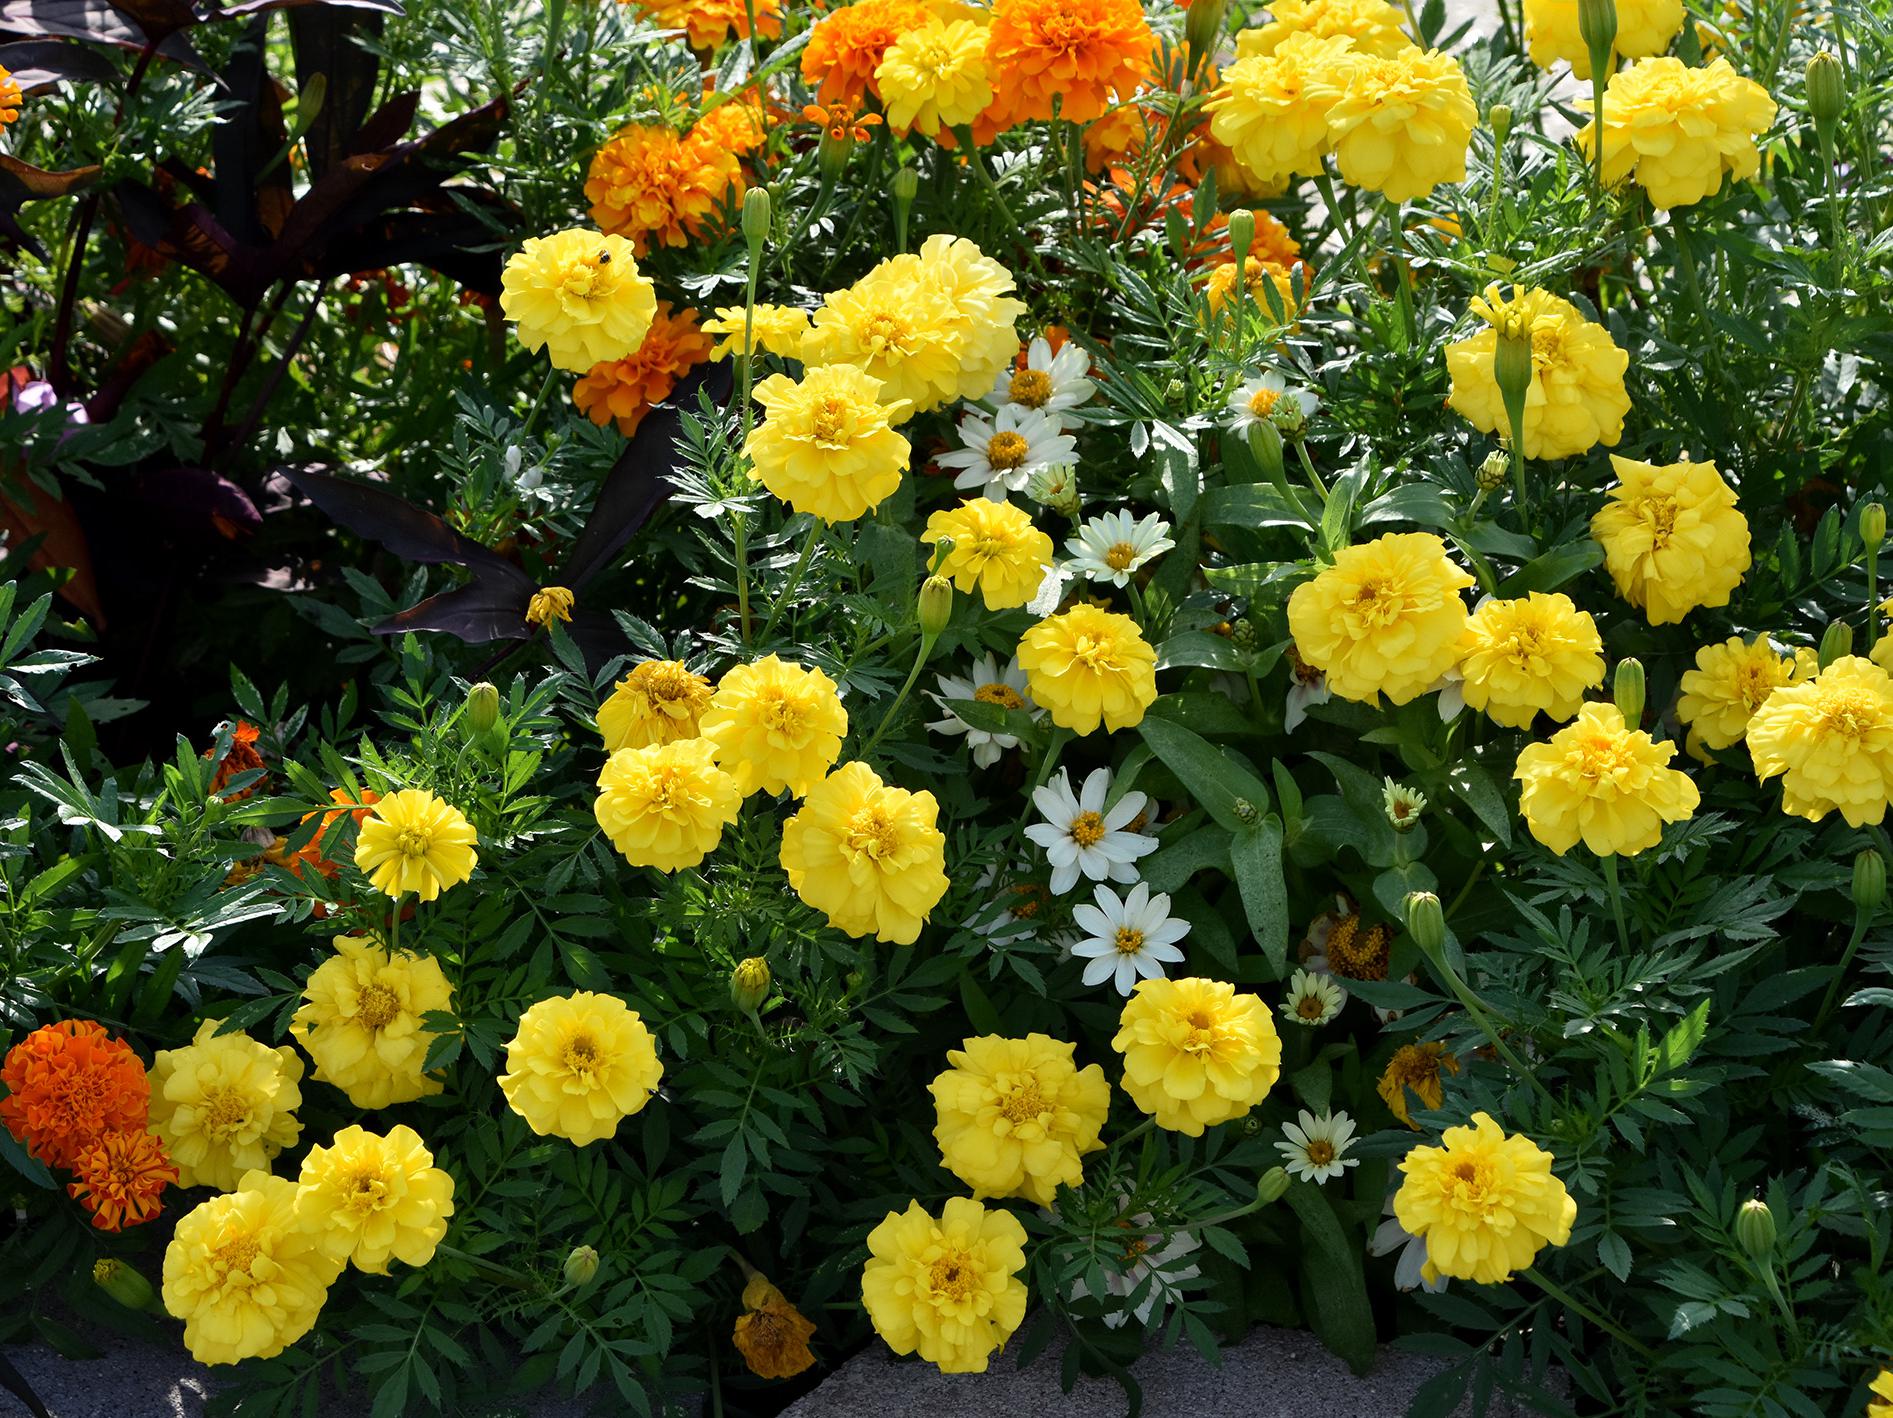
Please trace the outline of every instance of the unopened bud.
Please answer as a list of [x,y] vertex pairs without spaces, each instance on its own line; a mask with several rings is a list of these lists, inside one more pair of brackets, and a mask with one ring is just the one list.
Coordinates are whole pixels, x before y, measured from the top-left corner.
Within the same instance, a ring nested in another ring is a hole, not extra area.
[[1765,1200],[1752,1198],[1743,1204],[1738,1212],[1734,1228],[1736,1239],[1751,1259],[1765,1262],[1771,1260],[1775,1251],[1777,1236],[1777,1225],[1771,1209]]
[[578,1288],[588,1285],[598,1272],[600,1260],[598,1252],[590,1245],[582,1245],[573,1249],[568,1255],[563,1266],[563,1275],[567,1285]]
[[1618,35],[1619,25],[1615,0],[1578,0],[1578,20],[1579,34],[1591,58],[1593,74],[1607,74],[1610,66],[1610,56]]
[[1253,622],[1245,618],[1234,623],[1230,631],[1231,642],[1238,650],[1247,653],[1252,653],[1258,648],[1260,636]]
[[1495,144],[1502,146],[1508,138],[1513,119],[1513,111],[1509,104],[1493,104],[1488,113],[1488,122],[1494,136]]
[[467,731],[473,737],[480,738],[490,734],[498,723],[500,710],[500,696],[496,687],[489,682],[481,681],[471,686],[467,694],[464,720]]
[[1286,441],[1298,441],[1305,431],[1308,419],[1302,400],[1296,397],[1278,399],[1270,412],[1268,420]]
[[1173,378],[1166,384],[1164,391],[1164,399],[1167,404],[1173,406],[1181,405],[1187,396],[1188,391],[1185,383],[1181,379]]
[[1185,39],[1192,58],[1192,70],[1203,56],[1213,53],[1220,38],[1226,13],[1227,0],[1190,0],[1185,27]]
[[951,617],[953,601],[952,583],[942,576],[930,574],[923,583],[918,596],[917,616],[922,635],[930,640],[944,631]]
[[772,974],[766,959],[758,956],[742,960],[734,968],[730,977],[729,994],[732,1005],[742,1013],[754,1014],[768,997],[772,983]]
[[1860,535],[1865,546],[1872,551],[1876,551],[1886,538],[1886,511],[1882,503],[1875,501],[1863,505],[1860,515]]
[[839,178],[846,167],[854,145],[852,135],[844,131],[839,134],[833,129],[824,132],[817,151],[817,164],[820,175],[826,180],[832,181]]
[[155,1308],[155,1296],[153,1286],[138,1270],[115,1258],[103,1257],[95,1262],[92,1269],[93,1282],[118,1303],[131,1310],[149,1310]]
[[1246,262],[1253,245],[1256,222],[1253,210],[1240,208],[1230,213],[1227,220],[1231,249],[1236,257]]
[[1290,1181],[1289,1175],[1283,1167],[1277,1166],[1272,1168],[1258,1179],[1256,1191],[1257,1200],[1264,1205],[1272,1204],[1280,1199],[1287,1191]]
[[1025,486],[1027,494],[1051,510],[1075,520],[1081,511],[1082,499],[1075,467],[1070,464],[1049,464],[1034,470]]
[[1843,621],[1833,621],[1828,625],[1820,643],[1818,654],[1819,667],[1824,670],[1837,660],[1852,654],[1854,636],[1851,625]]
[[1613,699],[1627,726],[1633,729],[1640,725],[1645,705],[1646,687],[1644,668],[1639,660],[1633,657],[1626,657],[1618,662],[1613,681]]
[[1511,463],[1509,455],[1503,451],[1494,451],[1486,456],[1475,473],[1476,484],[1479,489],[1489,494],[1498,490],[1504,486],[1509,475]]
[[1496,327],[1493,373],[1507,416],[1509,435],[1514,445],[1522,447],[1524,410],[1534,375],[1532,332],[1522,321]]
[[1866,915],[1876,912],[1884,902],[1886,894],[1886,864],[1881,854],[1876,848],[1865,848],[1856,855],[1853,866],[1852,894],[1857,910]]
[[1408,932],[1418,946],[1431,958],[1443,947],[1446,931],[1442,905],[1437,895],[1431,892],[1413,892],[1408,895],[1405,902],[1406,923]]
[[919,180],[917,170],[910,167],[902,167],[894,174],[891,184],[891,192],[895,201],[908,205],[913,202],[917,194]]
[[767,240],[771,224],[771,199],[768,190],[762,187],[751,187],[744,195],[741,218],[742,230],[753,260]]
[[1806,95],[1809,112],[1819,132],[1825,137],[1839,119],[1846,101],[1844,68],[1837,55],[1822,49],[1810,58],[1806,67]]
[[1247,435],[1250,451],[1270,482],[1279,482],[1285,475],[1282,434],[1270,420],[1257,420],[1249,425]]

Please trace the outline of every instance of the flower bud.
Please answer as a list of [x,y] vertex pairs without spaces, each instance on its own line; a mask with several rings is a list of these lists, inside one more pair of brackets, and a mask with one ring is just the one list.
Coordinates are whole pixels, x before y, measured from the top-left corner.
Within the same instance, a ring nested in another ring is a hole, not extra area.
[[843,130],[838,136],[835,130],[831,129],[824,132],[817,151],[817,165],[819,174],[825,181],[833,181],[839,178],[845,170],[854,145],[851,134]]
[[1188,392],[1187,385],[1180,378],[1172,378],[1166,385],[1164,391],[1164,401],[1171,406],[1180,406],[1186,398]]
[[1285,475],[1282,435],[1270,420],[1258,420],[1248,427],[1248,442],[1251,452],[1270,482],[1280,482]]
[[1308,417],[1300,398],[1290,397],[1278,400],[1270,412],[1268,420],[1285,439],[1291,441],[1299,440],[1307,427]]
[[1766,1201],[1760,1198],[1751,1198],[1742,1205],[1735,1220],[1734,1232],[1738,1242],[1751,1259],[1764,1262],[1771,1260],[1776,1247],[1777,1227],[1772,1211]]
[[741,1012],[753,1015],[768,997],[772,983],[772,974],[765,957],[752,957],[743,960],[734,967],[730,978],[729,993],[732,1005]]
[[1600,76],[1607,75],[1610,67],[1610,56],[1618,35],[1619,27],[1615,0],[1578,0],[1578,22],[1580,36],[1591,56],[1593,73]]
[[917,170],[911,167],[902,167],[894,174],[891,184],[892,196],[897,203],[912,204],[917,194],[919,180]]
[[598,1252],[590,1245],[582,1245],[573,1249],[568,1255],[563,1266],[563,1276],[566,1283],[576,1289],[590,1283],[597,1273],[600,1261]]
[[1415,942],[1430,958],[1436,955],[1443,946],[1446,932],[1442,905],[1437,895],[1431,892],[1417,891],[1408,894],[1405,901],[1405,913],[1408,932]]
[[942,633],[951,618],[953,600],[952,583],[940,575],[929,575],[923,583],[918,596],[917,615],[922,635],[930,640]]
[[1049,464],[1036,469],[1029,477],[1025,489],[1028,495],[1049,509],[1076,520],[1083,502],[1075,467],[1070,464]]
[[92,1273],[93,1282],[118,1303],[132,1310],[155,1310],[155,1296],[153,1286],[138,1270],[115,1258],[103,1256],[93,1264]]
[[1488,123],[1493,133],[1496,146],[1503,146],[1508,138],[1514,116],[1512,108],[1506,104],[1493,104],[1488,113]]
[[1886,532],[1886,511],[1882,503],[1875,501],[1863,505],[1860,514],[1860,536],[1868,550],[1876,551],[1884,540]]
[[766,187],[750,187],[743,197],[741,218],[742,230],[753,260],[768,238],[771,222],[771,197]]
[[[1247,262],[1254,241],[1255,217],[1252,209],[1240,208],[1228,214],[1227,224],[1231,248],[1236,258]],[[1192,21],[1194,21],[1194,10],[1192,10]]]
[[1644,669],[1639,659],[1627,657],[1618,662],[1613,681],[1613,699],[1627,726],[1634,729],[1641,723],[1645,702],[1646,689]]
[[[1207,55],[1214,51],[1220,38],[1226,14],[1227,0],[1190,0],[1185,27],[1185,38],[1192,60],[1192,70]],[[1238,249],[1246,250],[1247,243],[1243,242]]]
[[1510,472],[1510,456],[1503,451],[1494,451],[1486,456],[1475,473],[1477,487],[1488,494],[1496,491],[1504,486]]
[[1809,113],[1824,140],[1841,115],[1846,100],[1844,68],[1837,55],[1822,49],[1810,58],[1806,67],[1806,95]]
[[1287,1191],[1290,1181],[1289,1175],[1283,1167],[1277,1166],[1272,1168],[1258,1179],[1256,1194],[1258,1202],[1264,1205],[1272,1204],[1280,1199]]
[[481,681],[471,686],[467,693],[464,721],[468,734],[473,737],[480,738],[490,734],[498,722],[500,710],[500,697],[497,688],[489,682]]
[[1236,622],[1230,629],[1230,639],[1235,648],[1246,654],[1255,652],[1259,647],[1260,635],[1253,622],[1245,618]]
[[1827,669],[1834,661],[1852,654],[1854,636],[1852,626],[1843,621],[1832,621],[1827,627],[1819,646],[1818,662],[1821,669]]
[[1534,377],[1532,332],[1523,320],[1503,322],[1495,327],[1497,335],[1493,363],[1493,374],[1507,414],[1509,436],[1517,446],[1522,440],[1525,403]]
[[1866,915],[1876,912],[1884,902],[1886,894],[1886,869],[1885,860],[1876,848],[1862,849],[1855,857],[1853,866],[1852,895],[1857,910]]

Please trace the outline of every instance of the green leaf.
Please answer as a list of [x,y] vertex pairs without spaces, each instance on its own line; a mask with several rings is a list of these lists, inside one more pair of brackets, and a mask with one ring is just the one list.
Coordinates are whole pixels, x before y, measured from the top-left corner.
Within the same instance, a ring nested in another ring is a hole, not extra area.
[[1504,847],[1512,844],[1511,808],[1505,796],[1489,772],[1477,763],[1462,761],[1448,773],[1448,781],[1456,795],[1470,808],[1484,826]]
[[1231,839],[1230,856],[1248,924],[1269,963],[1275,979],[1286,974],[1288,931],[1288,902],[1282,860],[1282,831],[1280,819],[1271,813],[1255,825],[1237,829]]
[[1666,1032],[1656,1049],[1655,1059],[1659,1073],[1674,1072],[1686,1065],[1706,1036],[1711,1001],[1706,997],[1684,1018]]
[[1604,558],[1603,548],[1595,540],[1587,540],[1552,549],[1538,556],[1507,578],[1498,588],[1501,597],[1511,598],[1522,597],[1533,591],[1544,592],[1555,590],[1587,571],[1601,564]]
[[1319,1186],[1312,1184],[1293,1182],[1283,1198],[1301,1221],[1305,1243],[1302,1266],[1304,1293],[1310,1303],[1311,1327],[1322,1342],[1357,1374],[1365,1374],[1372,1366],[1376,1356],[1376,1334],[1361,1261],[1366,1246],[1351,1238]]
[[[1181,725],[1148,715],[1139,726],[1139,733],[1159,759],[1169,768],[1217,823],[1235,834],[1255,825],[1269,805],[1268,789],[1247,765],[1231,753],[1213,745]],[[1246,813],[1237,805],[1247,804]]]
[[1273,486],[1265,483],[1244,483],[1210,489],[1201,498],[1202,522],[1205,527],[1228,526],[1257,530],[1269,527],[1290,526],[1305,529],[1309,526],[1307,517],[1290,504]]

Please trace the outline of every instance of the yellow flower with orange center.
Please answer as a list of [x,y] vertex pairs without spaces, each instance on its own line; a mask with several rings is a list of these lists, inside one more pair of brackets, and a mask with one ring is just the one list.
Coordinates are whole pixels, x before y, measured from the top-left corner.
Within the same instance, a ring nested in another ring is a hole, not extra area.
[[1400,1164],[1404,1179],[1394,1201],[1394,1215],[1403,1229],[1425,1242],[1427,1258],[1423,1273],[1428,1282],[1444,1275],[1485,1284],[1499,1284],[1531,1266],[1541,1247],[1567,1245],[1578,1208],[1560,1179],[1551,1172],[1552,1156],[1522,1135],[1508,1136],[1486,1112],[1476,1112],[1470,1125],[1445,1129],[1440,1147],[1415,1146]]
[[863,762],[846,763],[809,791],[801,809],[784,824],[779,858],[792,887],[805,903],[824,914],[832,926],[857,939],[870,934],[884,942],[912,944],[949,885],[944,869],[945,838],[937,826],[938,804],[930,791],[912,792],[885,783]]
[[1574,457],[1599,444],[1611,446],[1618,443],[1631,402],[1624,383],[1629,359],[1603,326],[1587,319],[1575,305],[1540,289],[1516,289],[1508,301],[1494,283],[1470,307],[1488,323],[1475,334],[1446,346],[1445,357],[1452,385],[1448,404],[1485,432],[1510,436],[1510,424],[1495,374],[1495,357],[1501,329],[1530,338],[1532,371],[1523,414],[1523,451],[1529,459]]
[[362,1272],[385,1275],[392,1259],[417,1268],[431,1260],[454,1212],[454,1179],[434,1164],[434,1157],[414,1129],[400,1124],[381,1136],[354,1124],[335,1134],[328,1146],[313,1146],[302,1162],[295,1201],[296,1215],[332,1261],[351,1263]]
[[[1725,176],[1744,182],[1759,173],[1761,158],[1755,139],[1773,124],[1777,107],[1762,86],[1736,73],[1725,57],[1695,68],[1670,55],[1642,59],[1612,74],[1604,95],[1603,180],[1613,186],[1633,177],[1659,211],[1697,203],[1721,190]],[[1598,126],[1594,119],[1574,136],[1579,148],[1594,162]],[[1591,100],[1580,98],[1575,107],[1588,110]]]
[[234,1191],[247,1171],[267,1168],[279,1152],[295,1143],[302,1130],[294,1111],[301,1106],[302,1061],[290,1046],[271,1048],[241,1032],[217,1035],[218,1020],[204,1020],[187,1047],[157,1051],[150,1073],[151,1094],[150,1123],[179,1172],[179,1185]]
[[423,789],[403,789],[380,798],[358,829],[354,863],[378,892],[397,898],[412,890],[423,903],[435,900],[442,892],[469,879],[477,861],[477,832],[457,808]]
[[949,537],[953,548],[940,563],[937,573],[950,579],[962,594],[979,589],[989,610],[1007,609],[1025,605],[1036,593],[1055,552],[1051,538],[1035,526],[1028,512],[1011,504],[980,497],[963,502],[958,509],[936,511],[929,516],[922,542],[932,544]]
[[1522,784],[1520,809],[1533,836],[1560,856],[1581,842],[1598,856],[1634,855],[1658,844],[1665,823],[1689,819],[1699,804],[1699,792],[1687,774],[1667,766],[1676,751],[1673,744],[1655,741],[1644,731],[1629,729],[1615,704],[1593,702],[1583,705],[1576,719],[1545,743],[1531,744],[1520,753],[1513,776]]
[[702,51],[713,51],[730,38],[750,37],[749,16],[753,9],[756,30],[762,38],[778,38],[782,31],[781,0],[756,0],[746,5],[744,0],[622,0],[645,10],[662,29],[684,31],[691,48]]
[[995,99],[985,121],[1000,131],[1024,122],[1059,117],[1081,125],[1099,117],[1111,106],[1114,93],[1134,94],[1149,70],[1158,43],[1137,0],[997,0],[992,7],[987,59]]
[[[1559,61],[1569,63],[1573,77],[1587,81],[1593,77],[1589,48],[1582,36],[1578,18],[1579,0],[1523,0],[1523,17],[1530,58],[1541,69],[1550,70]],[[1612,47],[1617,60],[1636,59],[1663,54],[1682,29],[1685,17],[1684,0],[1615,0],[1616,29]]]
[[984,1373],[992,1354],[1004,1346],[1024,1317],[1029,1293],[1020,1275],[1026,1265],[1024,1226],[1008,1212],[962,1197],[949,1198],[937,1219],[914,1200],[904,1213],[888,1212],[866,1239],[870,1255],[862,1274],[862,1300],[873,1327],[897,1355],[916,1354],[945,1373]]
[[1339,93],[1328,78],[1351,52],[1348,39],[1295,32],[1269,50],[1241,58],[1222,72],[1220,85],[1207,102],[1212,137],[1227,146],[1233,163],[1252,180],[1261,184],[1283,183],[1294,176],[1319,174],[1332,143],[1328,119]]
[[664,1074],[653,1037],[638,1013],[614,996],[582,991],[538,1001],[521,1015],[514,1038],[506,1045],[506,1070],[497,1080],[510,1108],[539,1136],[560,1136],[581,1146],[612,1137],[625,1117],[641,1112],[658,1088]]
[[695,310],[687,309],[673,316],[669,302],[659,302],[651,325],[637,351],[622,360],[600,363],[578,381],[572,394],[576,408],[598,426],[613,422],[625,437],[633,436],[647,411],[668,397],[684,374],[710,357],[711,340],[698,329]]
[[[721,336],[709,356],[714,361],[742,352],[760,350],[789,359],[801,359],[804,337],[811,326],[808,312],[796,307],[760,303],[749,309],[747,321],[744,306],[718,307],[714,317],[702,323],[703,333]],[[744,343],[746,322],[749,341],[747,348]]]
[[1109,1113],[1110,1088],[1099,1065],[1076,1068],[1073,1045],[1035,1032],[1022,1039],[991,1036],[965,1039],[962,1049],[946,1053],[947,1068],[928,1085],[937,1109],[934,1136],[942,1155],[942,1165],[970,1187],[975,1198],[1020,1196],[1040,1206],[1050,1206],[1058,1187],[1083,1185],[1082,1156],[1104,1147],[1099,1135]]
[[1016,659],[1026,672],[1031,699],[1049,712],[1056,725],[1089,735],[1103,725],[1109,732],[1137,725],[1156,696],[1155,653],[1133,619],[1082,602],[1031,627],[1020,642]]
[[1472,614],[1458,651],[1465,702],[1505,727],[1528,728],[1540,711],[1553,720],[1568,720],[1577,712],[1585,691],[1601,684],[1604,677],[1601,637],[1592,617],[1564,595],[1534,592],[1515,600],[1488,599]]
[[708,680],[678,660],[659,660],[640,663],[618,682],[598,711],[597,723],[607,753],[698,737],[700,718],[710,702],[712,690]]
[[1322,73],[1316,85],[1335,95],[1327,115],[1339,173],[1351,185],[1378,193],[1395,203],[1424,198],[1440,183],[1464,181],[1470,136],[1479,116],[1459,61],[1441,50],[1406,49],[1386,58],[1355,53]]
[[599,826],[630,865],[651,867],[668,872],[696,866],[719,844],[724,827],[737,821],[743,797],[733,778],[714,763],[715,748],[708,739],[698,738],[615,751],[600,772],[594,811]]
[[1765,632],[1747,642],[1737,635],[1717,644],[1701,646],[1694,656],[1694,668],[1684,672],[1679,682],[1678,718],[1689,728],[1691,742],[1710,750],[1726,749],[1743,740],[1754,715],[1777,688],[1800,679],[1795,661],[1775,651]]
[[341,935],[332,941],[336,953],[313,970],[303,987],[303,1002],[291,1020],[290,1033],[316,1063],[313,1079],[340,1088],[356,1108],[378,1109],[440,1093],[443,1085],[422,1068],[434,1036],[422,1028],[426,1014],[451,1010],[453,990],[438,961],[429,955],[392,954],[375,940]]

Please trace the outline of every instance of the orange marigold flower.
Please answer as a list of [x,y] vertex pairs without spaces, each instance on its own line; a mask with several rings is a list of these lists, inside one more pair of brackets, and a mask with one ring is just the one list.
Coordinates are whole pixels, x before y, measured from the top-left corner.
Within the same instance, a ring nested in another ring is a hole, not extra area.
[[147,1128],[150,1090],[144,1066],[125,1041],[111,1038],[102,1025],[90,1020],[64,1020],[38,1028],[8,1052],[0,1076],[9,1093],[0,1100],[0,1121],[31,1155],[50,1166],[67,1169],[104,1134],[117,1131],[142,1132]]
[[[209,789],[213,796],[219,793],[234,777],[266,767],[265,761],[255,746],[260,736],[260,728],[239,719],[229,748],[215,770]],[[248,786],[230,795],[229,801],[240,801],[252,796],[267,780],[258,778]],[[208,750],[204,756],[207,760],[211,755]]]
[[694,308],[673,316],[669,302],[659,302],[653,322],[638,350],[625,359],[597,364],[575,384],[573,398],[578,410],[600,426],[615,420],[618,430],[627,437],[633,436],[647,411],[668,396],[689,368],[708,359],[713,341],[699,330]]
[[889,47],[906,32],[921,27],[933,11],[920,0],[857,0],[817,22],[804,48],[801,71],[806,82],[818,86],[817,101],[826,106],[845,99],[858,108],[865,94],[881,97],[875,75]]
[[164,1188],[178,1183],[179,1173],[166,1154],[161,1139],[148,1131],[104,1133],[74,1161],[72,1169],[78,1179],[67,1186],[70,1195],[92,1212],[94,1228],[115,1232],[148,1221],[160,1213]]
[[[664,29],[684,31],[691,47],[700,50],[714,50],[730,37],[749,38],[748,12],[743,0],[625,0],[650,14],[655,22]],[[757,32],[764,38],[778,38],[782,31],[780,0],[755,0],[754,11]]]
[[742,98],[733,98],[704,113],[691,128],[687,141],[745,156],[763,148],[772,120],[757,96],[752,94]]
[[[334,825],[345,813],[351,817],[358,829],[368,816],[373,805],[380,800],[380,793],[364,788],[358,796],[338,787],[330,791],[330,800],[340,806],[321,813],[321,824],[313,837],[294,853],[265,853],[265,858],[283,867],[300,878],[306,865],[328,879],[336,878],[340,864],[324,855],[324,846]],[[305,824],[318,815],[312,811],[299,820]]]
[[800,1374],[816,1363],[807,1341],[815,1334],[815,1327],[770,1281],[758,1273],[748,1281],[741,1298],[746,1311],[736,1319],[732,1340],[751,1372],[764,1379],[785,1379]]
[[866,141],[871,135],[871,129],[885,121],[880,114],[869,112],[856,113],[857,103],[846,97],[839,97],[826,106],[810,105],[804,107],[802,114],[805,121],[823,128],[827,137],[837,143]]
[[1026,121],[1052,118],[1056,99],[1061,117],[1086,124],[1105,113],[1114,92],[1135,93],[1150,70],[1156,40],[1136,0],[997,0],[993,7],[988,56],[996,99],[986,118],[1001,130]]
[[710,219],[723,210],[726,201],[740,200],[745,186],[737,155],[715,142],[713,133],[697,141],[688,140],[669,127],[633,123],[608,141],[593,158],[584,190],[592,219],[602,231],[629,239],[639,255],[644,255],[653,241],[675,248],[702,234]]
[[0,130],[17,120],[23,97],[22,89],[11,73],[4,66],[0,66]]

